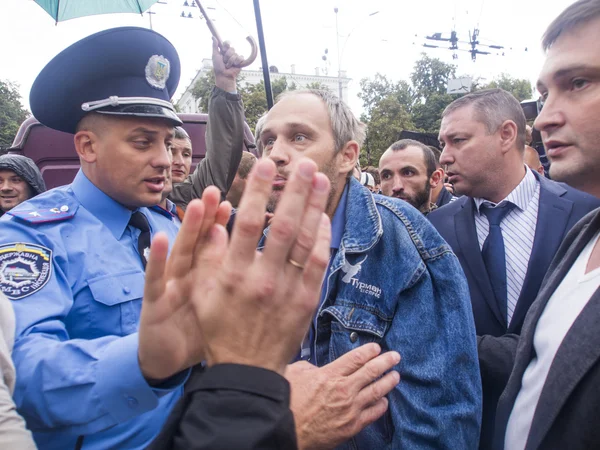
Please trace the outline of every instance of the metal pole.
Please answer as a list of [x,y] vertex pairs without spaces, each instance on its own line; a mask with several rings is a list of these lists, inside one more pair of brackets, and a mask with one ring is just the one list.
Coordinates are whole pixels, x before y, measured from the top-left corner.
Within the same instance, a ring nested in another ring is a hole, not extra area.
[[337,44],[338,64],[338,83],[339,99],[343,101],[342,94],[342,89],[341,70],[341,66],[340,49],[339,40],[338,17],[338,9],[337,6],[334,10],[336,17],[336,40]]
[[257,29],[261,59],[267,102],[268,109],[271,109],[273,105],[273,96],[270,78],[269,68],[267,59],[264,35],[261,16],[259,0],[253,0],[254,6]]

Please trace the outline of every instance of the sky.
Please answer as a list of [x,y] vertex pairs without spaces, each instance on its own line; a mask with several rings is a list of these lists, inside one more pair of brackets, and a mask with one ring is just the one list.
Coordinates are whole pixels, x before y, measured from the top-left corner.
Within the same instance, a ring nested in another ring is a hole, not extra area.
[[[316,66],[334,76],[338,73],[338,42],[341,67],[352,80],[349,86],[349,104],[358,116],[363,106],[357,95],[360,91],[360,79],[380,73],[395,81],[408,78],[421,52],[457,65],[457,75],[469,75],[490,81],[504,72],[514,77],[525,78],[534,84],[544,59],[540,44],[542,34],[548,25],[573,0],[419,0],[415,1],[395,0],[260,0],[268,64],[277,66],[280,72],[289,72],[291,65],[296,64],[296,74],[314,74]],[[201,66],[202,59],[211,57],[211,35],[197,8],[183,7],[184,0],[161,0],[150,9],[156,14],[111,14],[72,19],[58,24],[33,0],[0,0],[0,38],[1,46],[0,79],[18,82],[24,105],[28,108],[29,91],[38,73],[55,55],[71,44],[92,33],[113,27],[128,26],[151,27],[170,40],[178,50],[182,66],[182,76],[174,99],[178,100]],[[231,41],[238,53],[249,55],[249,46],[245,39],[247,35],[257,36],[253,4],[252,0],[203,0],[204,5],[223,39]],[[439,31],[448,35],[453,28],[457,31],[459,39],[468,41],[469,34],[476,26],[480,31],[479,42],[512,48],[504,56],[480,55],[474,63],[467,52],[458,52],[459,59],[453,60],[451,51],[446,49],[424,49],[425,36]],[[260,57],[248,68],[257,70],[261,67]],[[194,15],[191,19],[179,17],[182,11]],[[326,48],[328,52],[328,62],[322,60]]]

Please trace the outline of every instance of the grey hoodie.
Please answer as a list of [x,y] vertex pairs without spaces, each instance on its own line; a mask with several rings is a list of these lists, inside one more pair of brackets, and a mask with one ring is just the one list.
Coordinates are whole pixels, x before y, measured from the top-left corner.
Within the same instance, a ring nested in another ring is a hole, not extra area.
[[[11,170],[26,181],[32,189],[34,196],[46,191],[46,187],[41,173],[33,160],[24,156],[16,154],[5,154],[0,156],[0,170]],[[3,214],[0,211],[0,216]]]

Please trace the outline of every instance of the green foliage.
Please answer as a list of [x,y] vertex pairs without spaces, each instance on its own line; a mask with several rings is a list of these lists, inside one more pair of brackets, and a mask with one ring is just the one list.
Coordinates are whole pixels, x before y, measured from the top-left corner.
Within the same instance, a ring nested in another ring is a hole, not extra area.
[[437,58],[431,58],[423,52],[420,59],[416,62],[411,75],[411,81],[417,97],[425,101],[434,94],[442,95],[446,94],[448,80],[454,78],[456,73],[456,68],[451,64],[446,63]]
[[434,93],[427,98],[424,102],[416,104],[413,108],[412,118],[417,129],[430,133],[438,133],[440,128],[441,120],[441,116],[445,108],[454,100],[460,96],[457,95],[453,95]]
[[368,122],[367,135],[367,139],[361,154],[361,165],[378,165],[379,160],[384,151],[394,142],[399,138],[400,133],[404,130],[414,130],[415,126],[410,115],[406,110],[405,106],[400,103],[397,96],[393,93],[378,101],[371,111],[370,118]]
[[527,79],[516,79],[503,72],[500,76],[489,83],[477,88],[482,90],[485,89],[500,88],[509,92],[520,101],[531,99],[533,95],[533,87]]
[[28,111],[24,107],[21,102],[21,98],[17,88],[19,86],[9,81],[0,80],[0,147],[8,147],[12,145],[15,136],[21,124],[29,115]]
[[192,89],[192,94],[196,99],[200,99],[200,108],[202,112],[208,112],[208,103],[212,89],[215,84],[215,77],[213,69],[212,69],[198,80]]
[[377,73],[372,81],[366,77],[360,81],[361,91],[358,96],[363,102],[364,112],[361,118],[364,121],[368,121],[371,116],[373,110],[383,99],[387,99],[394,96],[407,112],[411,112],[414,95],[410,86],[407,82],[402,80],[396,83],[390,82],[385,75]]

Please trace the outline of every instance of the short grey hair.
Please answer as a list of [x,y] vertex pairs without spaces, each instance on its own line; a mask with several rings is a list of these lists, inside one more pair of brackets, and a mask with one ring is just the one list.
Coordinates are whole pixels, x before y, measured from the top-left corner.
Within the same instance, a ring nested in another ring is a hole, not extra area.
[[524,151],[526,136],[526,119],[522,108],[519,102],[513,95],[506,91],[501,89],[489,89],[472,93],[459,98],[448,105],[442,114],[442,119],[459,109],[472,105],[476,115],[476,119],[485,125],[490,134],[494,134],[506,120],[511,120],[517,125],[517,133],[516,144],[520,151]]
[[[316,96],[324,102],[328,110],[336,148],[336,153],[340,151],[349,141],[356,141],[360,148],[364,143],[366,135],[366,128],[365,124],[359,121],[353,113],[348,105],[331,92],[324,90],[309,89],[303,90],[286,91],[279,95],[277,99],[278,102],[284,98],[293,96],[311,94]],[[257,133],[258,137],[261,134]]]
[[590,21],[600,17],[600,1],[596,0],[579,0],[568,7],[549,25],[542,38],[542,48],[546,51],[554,44],[561,34],[571,31]]

